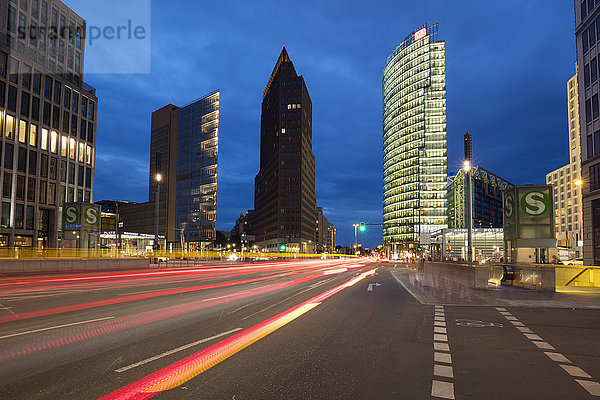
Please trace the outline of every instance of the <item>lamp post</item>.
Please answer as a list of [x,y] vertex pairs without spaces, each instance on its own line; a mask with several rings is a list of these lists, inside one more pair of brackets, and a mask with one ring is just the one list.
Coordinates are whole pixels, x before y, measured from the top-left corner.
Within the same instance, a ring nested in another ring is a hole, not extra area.
[[159,207],[160,187],[160,183],[162,180],[162,176],[159,172],[155,176],[156,186],[155,209],[155,219],[154,234],[155,238],[154,240],[155,246],[154,246],[157,251],[159,248],[158,242],[159,220]]
[[353,224],[355,235],[355,255],[356,253],[358,248],[357,243],[357,229],[359,226],[359,224]]
[[472,207],[472,181],[471,175],[472,167],[470,161],[465,160],[463,169],[466,174],[466,209],[467,239],[467,262],[473,262],[473,253],[472,232],[473,228]]

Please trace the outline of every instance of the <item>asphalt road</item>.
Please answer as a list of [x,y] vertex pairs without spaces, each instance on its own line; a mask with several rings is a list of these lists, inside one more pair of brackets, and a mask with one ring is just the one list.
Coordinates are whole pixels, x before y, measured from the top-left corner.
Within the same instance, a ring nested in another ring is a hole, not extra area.
[[435,398],[480,399],[584,399],[600,397],[600,310],[511,307],[443,301],[421,304],[411,287],[405,288],[390,272],[391,267],[353,261],[327,261],[317,260],[214,268],[32,277],[0,280],[0,399],[426,399]]

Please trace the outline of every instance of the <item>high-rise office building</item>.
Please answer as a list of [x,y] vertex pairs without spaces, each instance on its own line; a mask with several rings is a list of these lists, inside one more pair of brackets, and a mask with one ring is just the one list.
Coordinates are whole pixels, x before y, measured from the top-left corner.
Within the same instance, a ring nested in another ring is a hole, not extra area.
[[599,70],[598,66],[600,50],[600,3],[593,0],[575,0],[577,67],[579,98],[579,106],[581,145],[581,164],[583,211],[583,238],[584,242],[583,255],[585,265],[600,265],[600,259],[600,227],[600,91]]
[[59,0],[2,0],[0,4],[0,150],[1,157],[0,170],[1,205],[0,226],[0,247],[18,247],[57,248],[59,243],[61,205],[66,202],[93,202],[97,106],[98,102],[94,89],[83,82],[85,43],[83,35],[86,29],[86,22]]
[[581,140],[579,114],[578,75],[576,74],[567,82],[569,139],[569,164],[547,174],[546,183],[553,186],[555,218],[555,230],[559,248],[567,249],[572,257],[578,257],[582,254],[583,230],[583,206],[581,194],[581,187],[583,183],[581,176]]
[[[159,196],[159,235],[164,235],[169,248],[179,248],[191,245],[203,245],[214,241],[216,236],[217,176],[219,114],[220,91],[215,91],[181,108],[170,104],[152,113],[149,188],[149,202],[123,207],[121,218],[124,222],[125,228],[134,232],[153,233],[156,215],[155,208],[157,192]],[[156,180],[157,174],[161,177],[160,181]]]
[[315,159],[312,149],[312,103],[303,76],[298,76],[284,46],[265,89],[262,104],[260,147],[260,170],[255,179],[255,203],[253,219],[253,232],[256,237],[256,244],[262,248],[272,251],[278,251],[280,245],[286,243],[288,252],[313,253],[315,244],[316,212],[315,179]]
[[424,26],[407,36],[387,59],[383,76],[383,236],[387,253],[411,249],[420,242],[421,234],[438,230],[447,227],[446,189],[447,165],[445,42],[438,39],[438,24],[430,26]]

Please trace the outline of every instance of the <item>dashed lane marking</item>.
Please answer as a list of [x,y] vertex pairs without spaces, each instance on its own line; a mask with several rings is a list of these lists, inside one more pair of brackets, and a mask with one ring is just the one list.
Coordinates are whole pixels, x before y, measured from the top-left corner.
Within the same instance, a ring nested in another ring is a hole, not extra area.
[[433,341],[434,339],[434,366],[431,395],[433,397],[445,399],[455,399],[454,388],[454,383],[443,380],[437,378],[448,379],[453,379],[454,375],[453,373],[452,360],[448,339],[444,310],[443,306],[436,306],[435,309]]
[[593,396],[597,396],[600,397],[600,383],[593,381],[591,376],[582,369],[572,364],[570,360],[562,354],[555,351],[556,349],[527,327],[509,312],[508,312],[503,308],[495,308],[508,320],[528,339],[538,347],[543,350],[554,350],[552,351],[544,351],[544,353],[553,361],[557,362],[560,367],[572,377],[590,379],[590,380],[576,379],[574,380]]

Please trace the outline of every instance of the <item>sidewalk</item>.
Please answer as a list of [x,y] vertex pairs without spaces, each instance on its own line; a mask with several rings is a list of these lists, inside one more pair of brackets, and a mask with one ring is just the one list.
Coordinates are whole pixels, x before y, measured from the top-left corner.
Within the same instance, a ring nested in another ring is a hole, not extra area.
[[416,300],[425,305],[509,306],[543,308],[599,309],[600,309],[600,290],[558,287],[556,293],[548,292],[540,292],[533,290],[510,286],[504,286],[488,285],[488,289],[473,289],[447,275],[439,274],[435,268],[430,268],[426,265],[423,272],[418,272],[409,265],[391,263],[388,269],[392,275]]

